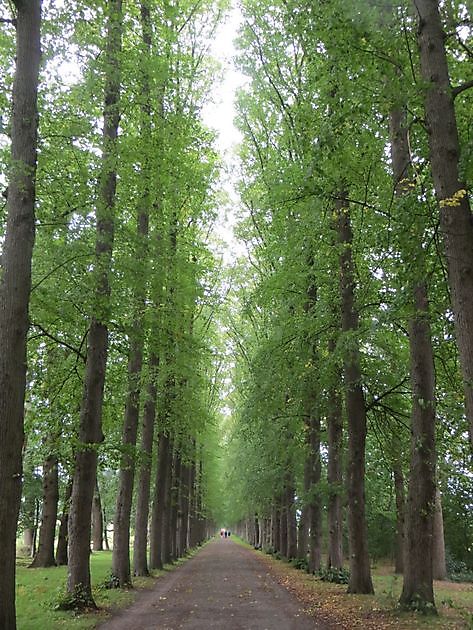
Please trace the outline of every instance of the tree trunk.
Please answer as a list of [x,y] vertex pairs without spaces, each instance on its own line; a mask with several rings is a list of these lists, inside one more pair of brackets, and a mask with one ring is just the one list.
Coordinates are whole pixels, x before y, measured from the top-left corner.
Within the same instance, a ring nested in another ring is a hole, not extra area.
[[158,358],[153,354],[150,359],[150,374],[147,389],[147,395],[144,406],[141,436],[141,460],[137,494],[134,547],[133,563],[135,576],[145,576],[149,575],[147,556],[148,532],[149,501],[150,497],[151,468],[153,441],[156,412],[156,403],[157,389],[156,385],[158,362]]
[[56,456],[52,455],[45,459],[43,467],[43,492],[42,515],[41,524],[39,534],[39,542],[38,551],[31,565],[32,568],[55,566],[54,547],[59,495],[58,480],[58,461]]
[[182,472],[182,481],[180,501],[181,522],[180,531],[180,553],[182,557],[187,553],[188,547],[189,520],[190,500],[190,486],[192,473],[191,468],[188,464],[184,464]]
[[[420,607],[435,611],[432,578],[432,540],[435,482],[435,373],[431,335],[428,298],[422,242],[424,230],[422,225],[413,224],[415,236],[415,253],[418,262],[415,277],[411,280],[414,313],[409,322],[410,374],[412,389],[412,424],[410,473],[406,527],[406,544],[404,556],[404,582],[400,602],[404,608]],[[411,165],[406,124],[404,111],[394,108],[390,115],[393,173],[396,196],[404,199],[410,212],[410,202],[407,194],[410,188],[408,184],[411,173]],[[412,257],[412,251],[404,251],[405,259]]]
[[164,508],[167,483],[167,476],[169,473],[169,465],[171,456],[170,449],[170,438],[162,431],[159,436],[159,450],[155,484],[150,533],[150,567],[154,569],[163,569],[163,547],[164,529],[165,525],[164,520],[165,509]]
[[100,493],[98,484],[96,479],[92,510],[92,542],[94,551],[103,551],[103,514]]
[[9,175],[7,207],[7,220],[2,256],[2,273],[0,289],[0,503],[0,567],[0,627],[4,630],[16,629],[15,610],[15,577],[16,533],[21,494],[23,432],[26,373],[26,340],[28,325],[28,309],[31,286],[31,262],[35,231],[35,180],[37,157],[37,127],[38,121],[37,98],[40,57],[41,0],[13,0],[17,10],[16,21],[16,68],[13,89],[13,110],[11,124],[11,169]]
[[182,462],[179,448],[175,445],[173,463],[173,470],[171,490],[170,519],[171,549],[171,558],[174,562],[178,557],[177,540],[178,515],[180,490]]
[[435,507],[433,529],[433,580],[443,580],[447,579],[446,557],[445,550],[445,544],[443,522],[443,516],[440,490],[437,485],[435,496]]
[[434,369],[429,318],[429,308],[425,283],[419,282],[415,288],[415,315],[411,318],[409,326],[411,377],[413,397],[410,476],[409,483],[406,528],[406,548],[404,580],[400,603],[404,608],[420,608],[435,612],[432,570],[432,552],[433,518],[435,507],[435,428]]
[[[113,583],[122,588],[131,586],[130,553],[130,523],[135,470],[135,458],[134,449],[136,445],[141,387],[141,374],[143,359],[144,331],[144,323],[149,225],[149,169],[148,160],[144,156],[141,168],[141,180],[143,184],[143,192],[137,211],[137,230],[138,240],[135,258],[137,265],[134,287],[134,296],[135,310],[132,327],[128,366],[128,392],[123,425],[122,440],[124,448],[120,466],[120,477],[115,510],[112,567]],[[141,96],[143,100],[141,111],[141,126],[140,135],[144,155],[146,156],[145,148],[151,137],[150,110],[150,88],[148,72],[151,48],[151,32],[149,2],[141,1],[142,36],[144,47],[144,65],[142,72]]]
[[367,527],[365,513],[365,454],[366,432],[366,406],[361,381],[361,371],[359,353],[359,343],[356,337],[358,330],[358,313],[355,306],[355,283],[352,250],[353,237],[350,218],[349,206],[346,200],[346,193],[342,191],[337,207],[338,231],[341,248],[340,261],[340,283],[342,314],[342,331],[346,333],[345,342],[346,346],[343,359],[348,421],[348,460],[347,477],[348,496],[350,563],[350,578],[348,588],[348,593],[362,593],[369,594],[374,592],[371,578],[367,539]]
[[396,503],[396,529],[395,552],[395,573],[402,574],[404,570],[405,542],[405,500],[404,477],[401,462],[396,460],[393,467],[394,482]]
[[298,533],[298,544],[297,557],[301,560],[306,560],[308,551],[309,535],[309,521],[310,519],[309,494],[311,486],[311,480],[310,476],[311,470],[310,453],[307,453],[304,469],[304,497],[299,524]]
[[459,178],[460,147],[453,99],[454,95],[450,83],[445,46],[445,34],[442,27],[438,4],[435,0],[414,0],[419,19],[418,38],[422,78],[426,119],[429,137],[431,168],[436,195],[440,206],[440,222],[444,243],[453,311],[455,315],[455,329],[464,383],[466,415],[469,422],[470,445],[473,451],[473,305],[471,297],[473,293],[473,221],[466,186]]
[[[169,447],[169,453],[168,466],[164,488],[163,521],[162,552],[162,558],[163,564],[168,564],[172,562],[173,558],[173,541],[174,533],[172,521],[172,516],[173,512],[172,508],[173,492],[173,474],[175,455],[173,441],[171,436]],[[201,502],[202,498],[199,494],[199,511],[202,507]],[[200,471],[200,475],[203,473]]]
[[315,573],[320,570],[321,562],[321,548],[322,534],[321,527],[322,521],[321,506],[321,502],[318,490],[320,485],[321,475],[320,444],[320,418],[314,405],[312,405],[310,416],[309,436],[310,444],[310,460],[311,468],[310,472],[311,486],[310,511],[309,558],[308,569],[310,573]]
[[[327,478],[329,486],[328,491],[328,550],[327,567],[339,569],[343,568],[343,527],[342,504],[343,481],[342,474],[342,435],[343,431],[342,408],[342,402],[338,383],[342,382],[340,371],[337,366],[329,388],[328,399],[327,433],[328,437],[328,461]],[[335,338],[330,338],[328,346],[329,354],[333,355],[336,345]]]
[[67,485],[64,500],[63,509],[60,522],[56,552],[56,562],[57,566],[67,565],[68,563],[67,551],[68,541],[68,518],[70,505],[70,501],[72,493],[72,480]]
[[120,62],[122,27],[122,0],[107,0],[108,18],[106,48],[102,166],[96,212],[96,242],[95,246],[96,264],[94,271],[95,287],[95,304],[88,335],[88,343],[84,386],[80,417],[79,441],[84,446],[75,454],[75,468],[69,520],[69,565],[67,589],[77,609],[95,607],[91,588],[89,558],[92,503],[96,478],[97,458],[96,445],[103,441],[102,424],[102,409],[108,346],[108,320],[110,316],[110,274],[114,232],[114,211],[116,187],[117,141],[119,120]]
[[279,532],[279,550],[281,554],[284,558],[288,558],[288,518],[287,514],[288,510],[287,501],[287,488],[285,485],[282,497],[279,512],[280,521]]

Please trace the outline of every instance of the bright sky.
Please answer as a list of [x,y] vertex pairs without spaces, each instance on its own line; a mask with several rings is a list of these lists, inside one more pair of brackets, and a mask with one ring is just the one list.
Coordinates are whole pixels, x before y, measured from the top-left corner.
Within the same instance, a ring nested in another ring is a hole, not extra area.
[[226,264],[230,264],[237,257],[245,254],[244,246],[236,241],[232,231],[235,224],[239,201],[235,188],[235,184],[238,171],[237,166],[236,147],[242,138],[233,121],[236,115],[235,102],[237,89],[245,84],[246,78],[234,67],[234,59],[236,52],[234,42],[243,17],[234,0],[232,9],[224,22],[219,27],[209,53],[222,64],[223,81],[215,85],[212,101],[206,104],[203,109],[203,119],[205,124],[218,132],[217,148],[222,156],[225,165],[222,174],[223,186],[229,197],[230,203],[220,211],[215,233],[225,242],[225,250],[223,254],[223,259]]

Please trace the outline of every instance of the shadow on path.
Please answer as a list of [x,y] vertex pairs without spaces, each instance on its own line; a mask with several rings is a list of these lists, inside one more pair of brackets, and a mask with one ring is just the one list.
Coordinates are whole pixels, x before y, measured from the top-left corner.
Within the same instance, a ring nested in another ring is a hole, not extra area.
[[205,630],[209,629],[234,630],[326,630],[326,626],[305,614],[297,600],[284,587],[280,586],[257,558],[253,552],[227,539],[212,541],[201,549],[199,553],[169,575],[159,579],[156,586],[152,591],[141,594],[133,605],[100,626],[100,630]]

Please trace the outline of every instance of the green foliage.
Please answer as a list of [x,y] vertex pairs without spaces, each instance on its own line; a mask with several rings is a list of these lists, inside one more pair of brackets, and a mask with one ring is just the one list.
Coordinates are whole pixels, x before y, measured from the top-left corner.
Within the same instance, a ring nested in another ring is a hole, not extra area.
[[350,574],[348,570],[343,568],[342,569],[338,569],[332,567],[328,568],[323,568],[319,570],[317,574],[323,582],[324,581],[339,584],[348,584],[349,582]]

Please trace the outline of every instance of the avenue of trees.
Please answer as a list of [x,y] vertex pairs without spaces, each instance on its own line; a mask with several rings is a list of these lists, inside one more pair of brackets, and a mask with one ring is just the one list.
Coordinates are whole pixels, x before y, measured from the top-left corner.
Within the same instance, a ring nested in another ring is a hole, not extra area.
[[446,578],[446,552],[472,567],[472,559],[471,378],[473,225],[467,190],[473,174],[471,126],[472,98],[472,17],[464,2],[363,2],[280,0],[270,3],[246,0],[238,63],[250,82],[239,94],[239,125],[242,133],[240,193],[245,212],[238,233],[246,243],[250,261],[226,322],[234,353],[233,415],[226,423],[228,507],[239,532],[255,544],[296,562],[307,560],[309,571],[341,570],[349,557],[348,592],[371,593],[370,557],[390,557],[405,580],[400,602],[403,607],[435,611],[432,578]]
[[208,50],[229,3],[225,0],[0,0],[1,117],[0,122],[0,166],[2,191],[0,319],[0,629],[15,630],[15,557],[21,544],[32,557],[31,567],[69,566],[62,606],[77,610],[95,608],[90,575],[90,549],[113,548],[109,586],[127,589],[133,580],[180,557],[214,532],[216,526],[233,526],[252,543],[317,572],[347,570],[348,593],[372,593],[371,559],[389,557],[404,576],[401,606],[435,613],[433,578],[445,579],[449,559],[473,572],[472,468],[473,424],[473,224],[468,191],[472,181],[473,16],[462,1],[243,0],[237,64],[249,80],[238,96],[240,220],[236,231],[248,254],[226,270],[216,253],[215,223],[226,201],[221,189],[221,160],[200,115],[219,70]]

